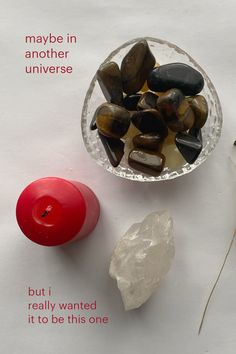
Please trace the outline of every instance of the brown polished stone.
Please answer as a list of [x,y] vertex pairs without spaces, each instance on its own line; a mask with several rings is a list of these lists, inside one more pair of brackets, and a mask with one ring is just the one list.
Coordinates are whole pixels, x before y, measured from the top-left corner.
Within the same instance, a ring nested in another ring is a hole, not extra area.
[[195,119],[194,126],[195,127],[193,128],[200,129],[203,127],[206,122],[208,115],[208,105],[206,99],[201,95],[197,95],[192,97],[187,98],[188,101],[190,106],[194,113]]
[[147,41],[144,39],[136,43],[129,51],[123,59],[121,65],[121,74],[123,87],[123,91],[128,94],[133,94],[138,92],[143,86],[147,78],[149,73],[153,68],[155,64],[155,59],[149,48]]
[[156,108],[156,107],[158,96],[151,92],[146,92],[140,97],[139,101],[137,105],[137,109],[142,110]]
[[118,66],[115,62],[104,63],[98,70],[97,73],[97,79],[103,93],[107,101],[115,104],[122,105],[123,97],[123,91],[122,87],[121,74],[120,70]]
[[188,130],[193,126],[194,122],[194,114],[187,100],[179,89],[171,89],[166,91],[163,95],[159,97],[157,103],[157,107],[161,112],[165,121],[170,129],[175,132],[184,131]]
[[114,104],[108,103],[100,105],[97,112],[96,123],[98,130],[104,135],[108,137],[115,138],[120,138],[124,136],[129,129],[130,121],[130,113],[124,108]]
[[99,136],[103,145],[107,155],[110,162],[113,167],[117,167],[119,164],[124,154],[124,144],[121,140],[112,138],[109,138],[103,135],[99,132]]
[[142,134],[136,135],[133,139],[133,143],[135,147],[153,150],[159,151],[160,152],[162,148],[163,144],[163,138],[161,138],[159,134],[155,133],[150,133],[148,134]]
[[133,124],[143,133],[158,133],[162,138],[166,137],[168,133],[168,129],[166,124],[163,119],[161,113],[157,110],[153,109],[149,109],[147,110],[139,111],[136,113],[134,113],[131,119]]
[[169,123],[168,125],[171,130],[175,132],[180,132],[185,131],[189,129],[193,126],[194,122],[194,114],[186,99],[185,98],[183,102],[182,102],[177,110],[177,119]]
[[158,99],[157,103],[157,107],[161,112],[162,113],[164,118],[167,123],[172,120],[176,119],[176,112],[178,108],[183,101],[184,100],[184,96],[180,90],[178,89],[170,89],[161,95]]
[[153,176],[157,176],[160,174],[164,167],[165,163],[165,156],[162,154],[158,152],[153,151],[144,149],[134,148],[134,149],[130,151],[128,161],[129,165],[133,168],[146,174],[152,175]]

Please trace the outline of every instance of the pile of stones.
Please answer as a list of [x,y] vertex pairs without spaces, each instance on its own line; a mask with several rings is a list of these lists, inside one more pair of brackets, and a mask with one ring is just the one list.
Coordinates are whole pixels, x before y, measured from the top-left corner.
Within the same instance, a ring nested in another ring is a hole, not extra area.
[[143,39],[136,43],[123,58],[120,69],[116,62],[109,62],[102,65],[97,72],[97,79],[106,101],[97,108],[90,125],[91,130],[98,129],[98,133],[112,167],[117,167],[124,156],[128,159],[128,164],[134,169],[153,176],[158,176],[165,166],[171,167],[168,161],[179,159],[178,163],[172,166],[177,167],[179,161],[192,164],[196,161],[202,149],[202,140],[201,129],[207,120],[208,112],[207,100],[199,94],[205,84],[202,74],[185,63],[173,63],[162,65],[158,64],[149,47],[147,41]]

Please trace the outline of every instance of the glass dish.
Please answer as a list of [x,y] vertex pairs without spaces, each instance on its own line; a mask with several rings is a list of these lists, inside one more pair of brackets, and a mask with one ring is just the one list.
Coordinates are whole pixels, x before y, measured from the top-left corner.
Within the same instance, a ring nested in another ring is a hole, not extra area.
[[[85,98],[82,113],[82,118],[81,123],[83,139],[87,150],[94,160],[101,166],[111,173],[124,178],[141,182],[145,181],[150,182],[174,179],[192,171],[205,161],[216,145],[220,137],[223,119],[220,102],[216,91],[210,79],[201,67],[184,51],[175,45],[164,40],[148,37],[144,37],[147,41],[153,54],[160,65],[176,62],[180,62],[188,64],[197,70],[203,75],[205,83],[201,93],[206,99],[208,103],[209,113],[207,121],[205,125],[202,129],[203,144],[203,148],[197,160],[192,164],[185,163],[180,168],[175,170],[165,167],[160,176],[151,176],[135,170],[130,167],[124,157],[118,167],[114,168],[110,163],[108,159],[103,146],[98,136],[97,130],[90,130],[90,123],[97,107],[105,101],[104,97],[96,78],[96,73],[91,82]],[[129,50],[135,43],[144,38],[137,38],[123,44],[115,50],[105,59],[104,63],[114,61],[120,66],[122,60]]]

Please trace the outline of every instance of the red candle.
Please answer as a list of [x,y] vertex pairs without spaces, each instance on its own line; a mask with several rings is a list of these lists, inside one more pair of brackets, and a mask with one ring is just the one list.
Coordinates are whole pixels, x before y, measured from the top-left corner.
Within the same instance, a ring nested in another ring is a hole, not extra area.
[[100,212],[100,208],[98,200],[93,191],[84,184],[55,177],[48,177],[34,181],[23,190],[18,200],[16,208],[16,215],[17,221],[23,233],[32,241],[41,245],[50,246],[55,246],[59,245],[83,238],[89,235],[95,227],[99,217]]

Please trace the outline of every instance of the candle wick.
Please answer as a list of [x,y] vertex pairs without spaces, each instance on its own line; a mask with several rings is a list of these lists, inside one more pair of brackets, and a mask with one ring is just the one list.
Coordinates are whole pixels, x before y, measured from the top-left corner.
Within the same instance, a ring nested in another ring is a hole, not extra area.
[[41,215],[41,217],[46,217],[52,209],[52,206],[50,205],[48,206],[47,207]]

